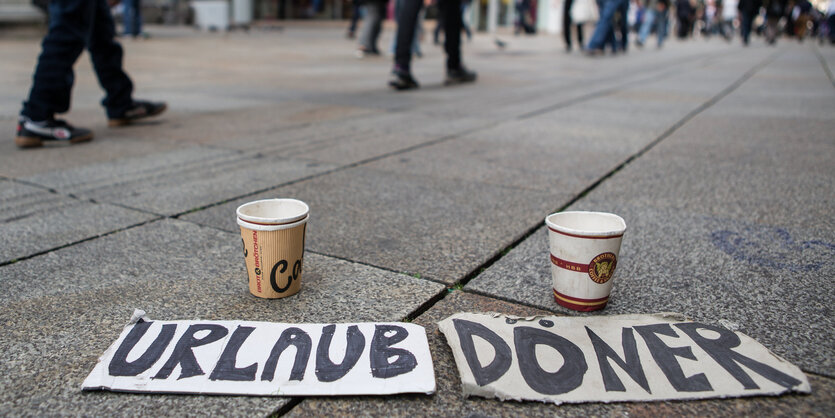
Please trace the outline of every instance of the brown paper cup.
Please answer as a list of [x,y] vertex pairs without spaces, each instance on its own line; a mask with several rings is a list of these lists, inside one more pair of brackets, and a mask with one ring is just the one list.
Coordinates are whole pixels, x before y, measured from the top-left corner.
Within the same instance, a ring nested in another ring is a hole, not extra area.
[[253,295],[263,298],[281,298],[293,295],[299,291],[301,286],[304,247],[307,217],[299,221],[290,224],[276,225],[262,225],[254,224],[238,219],[243,240],[245,260],[249,279],[249,290]]
[[266,298],[283,298],[297,293],[301,287],[306,224],[309,218],[309,207],[303,202],[292,199],[269,199],[243,204],[237,210],[237,221],[241,230],[250,292],[257,297]]

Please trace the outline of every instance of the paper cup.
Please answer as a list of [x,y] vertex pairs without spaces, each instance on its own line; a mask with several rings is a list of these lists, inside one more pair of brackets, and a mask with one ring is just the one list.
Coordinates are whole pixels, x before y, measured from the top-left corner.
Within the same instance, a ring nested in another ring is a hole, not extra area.
[[[250,292],[257,297],[266,298],[281,298],[293,295],[300,290],[302,273],[306,226],[309,217],[307,204],[291,199],[274,199],[247,203],[238,208],[237,213],[242,238]],[[252,222],[246,219],[252,219],[257,222]]]
[[564,307],[579,311],[591,311],[603,309],[608,302],[612,286],[612,279],[616,266],[623,235],[626,229],[625,221],[620,217],[610,213],[573,211],[554,213],[545,218],[549,231],[550,255],[554,297],[557,303]]

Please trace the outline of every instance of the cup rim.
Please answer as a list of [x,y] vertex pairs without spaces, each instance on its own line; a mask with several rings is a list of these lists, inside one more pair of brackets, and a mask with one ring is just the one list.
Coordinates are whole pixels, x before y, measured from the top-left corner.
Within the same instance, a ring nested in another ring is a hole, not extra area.
[[[248,202],[241,205],[236,209],[236,214],[239,219],[249,223],[269,225],[276,225],[287,224],[296,222],[309,215],[309,206],[301,200],[289,198],[275,198],[271,199],[264,199]],[[302,211],[300,214],[281,218],[271,217],[259,217],[246,214],[242,212],[246,207],[265,202],[284,202],[296,204],[300,204]]]
[[239,226],[252,230],[263,231],[274,231],[294,228],[301,225],[306,223],[309,219],[309,215],[302,219],[295,222],[282,224],[260,224],[248,222],[240,218],[237,218],[237,222]]
[[[545,222],[548,227],[552,231],[579,238],[614,238],[622,236],[627,228],[626,224],[622,217],[615,214],[606,212],[584,211],[564,211],[550,214],[545,218]],[[577,214],[601,216],[612,219],[619,223],[621,227],[607,231],[592,231],[575,229],[556,224],[550,219],[553,217],[558,217],[561,215],[577,215]]]

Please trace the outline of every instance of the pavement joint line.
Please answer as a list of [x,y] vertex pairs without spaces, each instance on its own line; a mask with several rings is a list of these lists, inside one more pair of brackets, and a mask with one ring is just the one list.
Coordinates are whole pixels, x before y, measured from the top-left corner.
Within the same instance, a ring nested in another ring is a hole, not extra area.
[[826,61],[820,52],[819,48],[816,45],[812,44],[811,48],[822,66],[825,72],[831,83],[833,88],[835,88],[835,77]]
[[2,267],[33,258],[83,243],[112,235],[159,221],[166,219],[165,217],[158,217],[135,224],[91,236],[65,244],[41,251],[7,261],[0,261],[0,267]]

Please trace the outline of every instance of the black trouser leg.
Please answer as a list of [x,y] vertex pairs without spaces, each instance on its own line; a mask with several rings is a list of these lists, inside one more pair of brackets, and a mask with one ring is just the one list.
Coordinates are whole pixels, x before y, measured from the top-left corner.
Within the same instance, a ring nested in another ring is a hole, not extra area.
[[461,6],[461,0],[439,0],[439,7],[444,19],[445,42],[444,43],[447,56],[447,69],[456,69],[461,67],[460,45],[462,25]]
[[[395,65],[400,71],[410,72],[411,50],[414,39],[416,26],[419,12],[423,5],[423,0],[403,0],[401,9],[398,18],[397,41],[397,45],[395,53]],[[447,31],[446,38],[450,37]]]
[[88,47],[93,65],[100,84],[106,91],[106,95],[101,103],[106,108],[108,117],[119,117],[131,106],[133,85],[130,79],[123,69],[123,50],[120,44],[115,41],[115,25],[106,0],[89,0],[97,5]]
[[[565,44],[567,49],[571,49],[572,45],[571,37],[571,33],[572,21],[570,11],[574,0],[565,0],[563,4],[563,32]],[[578,39],[579,44],[582,45],[582,39]]]

